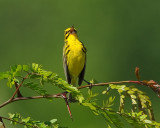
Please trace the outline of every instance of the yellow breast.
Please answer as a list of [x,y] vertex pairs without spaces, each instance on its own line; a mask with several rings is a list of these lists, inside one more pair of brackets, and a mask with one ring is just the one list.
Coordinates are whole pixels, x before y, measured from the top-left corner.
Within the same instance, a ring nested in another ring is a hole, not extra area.
[[81,43],[82,42],[77,41],[79,40],[74,40],[76,41],[73,41],[69,43],[70,47],[70,52],[68,53],[67,60],[68,69],[71,76],[77,78],[81,72],[85,64],[85,54],[82,49],[83,47]]

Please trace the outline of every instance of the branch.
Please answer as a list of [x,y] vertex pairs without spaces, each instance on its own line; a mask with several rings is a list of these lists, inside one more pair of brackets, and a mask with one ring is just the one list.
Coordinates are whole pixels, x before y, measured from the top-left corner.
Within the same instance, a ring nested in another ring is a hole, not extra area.
[[[112,82],[102,83],[94,84],[90,84],[83,86],[78,87],[78,89],[81,89],[89,87],[98,86],[103,86],[111,84],[117,84],[130,83],[134,83],[140,85],[144,85],[151,88],[151,89],[157,93],[160,98],[159,94],[160,96],[160,85],[159,85],[155,82],[152,80],[148,81],[126,81]],[[20,97],[14,98],[14,97],[16,94],[18,90],[21,86],[26,78],[27,78],[29,74],[27,74],[23,79],[21,83],[20,83],[18,87],[11,98],[7,101],[0,105],[0,109],[1,108],[10,103],[21,100],[37,99],[44,98],[64,98],[62,94],[64,93],[60,93],[51,95],[41,96],[25,97]]]
[[81,89],[89,87],[98,86],[103,86],[111,84],[119,84],[128,83],[132,83],[140,85],[143,85],[148,87],[152,89],[158,96],[160,99],[160,85],[154,81],[152,80],[148,81],[144,80],[145,81],[126,81],[112,82],[102,83],[94,84],[90,84],[83,86],[78,87],[78,89]]
[[61,94],[62,96],[62,93],[58,93],[58,94],[49,95],[43,96],[39,96],[25,97],[21,97],[13,98],[11,101],[10,99],[2,104],[1,103],[0,108],[4,107],[6,105],[16,101],[25,100],[35,99],[48,98],[62,98]]
[[103,86],[111,84],[116,84],[129,83],[135,83],[140,84],[142,82],[138,81],[120,81],[118,82],[114,82],[100,83],[94,84],[90,84],[83,86],[78,87],[78,89],[81,89],[89,87],[98,86]]
[[[2,104],[0,105],[0,109],[1,108],[13,102],[23,100],[37,99],[46,98],[63,98],[64,99],[69,113],[72,120],[73,120],[72,117],[71,111],[69,105],[66,95],[66,93],[69,93],[67,92],[62,92],[64,93],[53,94],[53,95],[39,96],[25,97],[21,97],[13,98],[11,101],[10,99]],[[13,121],[15,120],[12,120],[8,118],[2,117],[0,115],[0,121],[4,124],[3,125],[5,124],[2,122],[2,118]],[[14,121],[20,124],[23,124],[27,126],[30,126],[25,124],[24,123],[16,121]],[[3,127],[5,128],[5,126]]]

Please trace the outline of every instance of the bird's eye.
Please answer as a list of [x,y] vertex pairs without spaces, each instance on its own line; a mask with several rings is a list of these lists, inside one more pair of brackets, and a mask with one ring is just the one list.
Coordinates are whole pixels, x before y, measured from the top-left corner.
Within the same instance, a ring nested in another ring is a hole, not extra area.
[[65,34],[66,34],[70,31],[66,31]]

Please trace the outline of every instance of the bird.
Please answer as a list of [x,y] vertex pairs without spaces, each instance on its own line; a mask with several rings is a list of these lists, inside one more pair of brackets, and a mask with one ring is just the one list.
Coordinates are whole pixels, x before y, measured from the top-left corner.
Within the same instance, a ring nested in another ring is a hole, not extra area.
[[78,78],[78,85],[80,86],[82,83],[84,79],[84,77],[86,66],[86,54],[87,50],[82,42],[78,39],[77,31],[73,26],[66,29],[65,28],[64,35],[64,39],[63,56],[63,65],[66,78],[66,79],[69,85],[70,83],[71,85],[76,86],[77,80]]

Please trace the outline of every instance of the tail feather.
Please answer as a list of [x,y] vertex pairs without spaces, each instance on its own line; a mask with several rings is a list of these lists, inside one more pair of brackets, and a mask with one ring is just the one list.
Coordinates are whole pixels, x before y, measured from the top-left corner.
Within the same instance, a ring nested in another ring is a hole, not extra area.
[[77,78],[71,78],[71,84],[74,86],[76,86],[76,82]]

